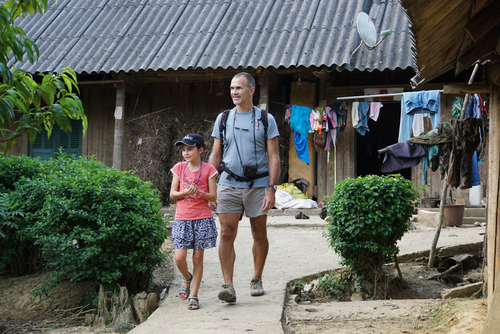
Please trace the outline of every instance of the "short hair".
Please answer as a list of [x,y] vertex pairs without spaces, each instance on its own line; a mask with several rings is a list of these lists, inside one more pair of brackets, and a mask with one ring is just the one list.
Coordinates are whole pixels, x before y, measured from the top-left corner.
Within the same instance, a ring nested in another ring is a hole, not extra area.
[[254,87],[255,89],[255,81],[253,77],[253,76],[246,72],[238,72],[233,78],[240,76],[246,77],[245,78],[247,82],[248,88]]

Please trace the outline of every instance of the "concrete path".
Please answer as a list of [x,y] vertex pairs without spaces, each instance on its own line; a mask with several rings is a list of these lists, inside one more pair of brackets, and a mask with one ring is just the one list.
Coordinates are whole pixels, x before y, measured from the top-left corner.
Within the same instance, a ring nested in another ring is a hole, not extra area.
[[[134,334],[159,333],[241,333],[249,332],[256,333],[283,333],[280,321],[285,294],[286,283],[293,279],[339,267],[339,258],[328,245],[327,239],[322,236],[326,229],[326,222],[320,219],[317,214],[310,214],[310,220],[296,220],[292,211],[290,216],[268,216],[269,253],[264,272],[263,281],[266,295],[258,297],[250,296],[249,287],[253,272],[253,265],[251,249],[252,241],[249,221],[246,217],[241,220],[235,244],[236,250],[236,258],[234,282],[237,295],[237,304],[229,304],[219,301],[217,296],[223,281],[216,248],[205,251],[204,274],[199,294],[200,302],[200,310],[193,311],[187,310],[187,302],[177,297],[181,279],[180,273],[176,270],[175,279],[170,289],[169,295],[166,299],[147,321],[128,333]],[[485,227],[470,227],[468,228],[447,228],[442,230],[438,247],[483,241]],[[435,229],[426,227],[420,227],[405,235],[399,244],[402,255],[430,249]]]

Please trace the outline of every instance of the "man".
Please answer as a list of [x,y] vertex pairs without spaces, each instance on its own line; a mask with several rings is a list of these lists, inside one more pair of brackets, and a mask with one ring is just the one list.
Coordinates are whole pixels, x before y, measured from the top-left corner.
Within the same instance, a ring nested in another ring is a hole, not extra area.
[[231,81],[230,92],[235,108],[231,109],[227,115],[226,129],[223,135],[223,142],[224,148],[222,150],[220,131],[222,112],[217,118],[212,134],[214,138],[213,150],[208,162],[217,168],[222,167],[217,193],[217,211],[221,227],[220,236],[219,255],[224,281],[223,288],[219,294],[219,299],[228,302],[236,302],[236,294],[233,282],[233,272],[235,260],[235,253],[234,244],[240,219],[243,212],[250,218],[251,229],[254,242],[252,248],[254,264],[254,273],[250,285],[251,296],[259,296],[264,294],[262,283],[262,275],[269,246],[266,227],[267,221],[266,211],[273,208],[275,201],[275,194],[279,171],[278,138],[279,134],[274,117],[268,113],[267,146],[267,155],[264,125],[261,119],[261,110],[253,105],[252,98],[255,91],[255,82],[253,77],[244,71],[235,75]]

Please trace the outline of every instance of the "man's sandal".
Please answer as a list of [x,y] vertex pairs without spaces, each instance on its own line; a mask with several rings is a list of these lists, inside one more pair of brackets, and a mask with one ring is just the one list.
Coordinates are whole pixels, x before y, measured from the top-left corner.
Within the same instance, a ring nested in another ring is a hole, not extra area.
[[198,310],[199,308],[199,299],[197,297],[191,296],[187,298],[189,299],[188,308],[190,310]]
[[[190,290],[190,286],[189,286],[186,288],[181,285],[181,286],[179,289],[179,297],[183,300],[189,299],[186,297],[189,296]],[[189,274],[191,279],[187,280],[185,280],[182,276],[182,282],[191,284],[193,276],[190,272]]]

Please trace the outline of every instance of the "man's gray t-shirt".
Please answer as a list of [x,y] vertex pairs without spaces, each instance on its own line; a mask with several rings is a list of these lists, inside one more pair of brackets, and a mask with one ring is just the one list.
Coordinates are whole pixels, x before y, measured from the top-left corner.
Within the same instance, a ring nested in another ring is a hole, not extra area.
[[[228,115],[224,137],[224,143],[223,161],[228,169],[232,171],[235,175],[243,176],[243,170],[242,165],[246,165],[253,166],[257,160],[258,169],[257,174],[267,172],[269,167],[265,144],[264,127],[261,118],[261,110],[255,106],[253,111],[245,112],[238,112],[235,108],[231,109]],[[237,181],[224,172],[220,176],[219,184],[239,188],[248,188],[250,183]],[[268,123],[267,138],[271,139],[280,135],[277,126],[275,118],[268,112]],[[220,113],[215,122],[212,137],[220,139],[220,126],[222,113]],[[255,179],[253,187],[266,187],[269,183],[269,176]],[[254,147],[254,127],[255,129],[255,141],[256,145]]]

